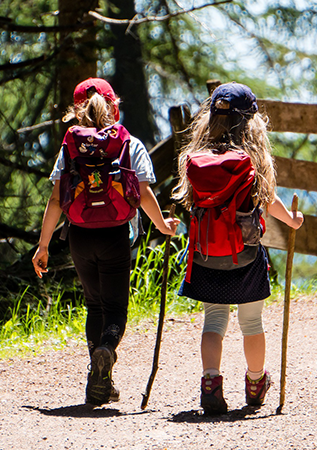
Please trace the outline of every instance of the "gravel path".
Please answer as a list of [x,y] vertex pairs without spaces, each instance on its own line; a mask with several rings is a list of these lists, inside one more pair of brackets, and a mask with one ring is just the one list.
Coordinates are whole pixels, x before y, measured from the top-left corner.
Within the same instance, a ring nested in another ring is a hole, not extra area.
[[224,393],[229,406],[229,414],[217,417],[204,417],[199,406],[201,368],[200,361],[200,335],[202,324],[202,314],[166,320],[164,329],[159,368],[156,376],[147,408],[142,412],[140,407],[144,390],[151,370],[156,331],[156,325],[150,324],[140,326],[138,330],[128,330],[118,350],[118,361],[115,366],[113,377],[121,392],[121,402],[94,409],[84,403],[88,356],[84,345],[70,346],[60,351],[48,352],[30,359],[20,360],[0,361],[0,418],[0,449],[35,450],[61,449],[90,450],[111,449],[134,450],[259,449],[317,449],[316,421],[317,417],[317,320],[317,296],[292,300],[287,361],[286,401],[281,415],[275,415],[279,402],[279,387],[283,306],[275,304],[265,308],[264,317],[267,334],[267,368],[271,373],[274,383],[267,395],[265,404],[259,410],[246,406],[244,396],[244,378],[245,364],[242,349],[242,341],[235,312],[232,313],[228,332],[225,338],[222,369],[224,377]]

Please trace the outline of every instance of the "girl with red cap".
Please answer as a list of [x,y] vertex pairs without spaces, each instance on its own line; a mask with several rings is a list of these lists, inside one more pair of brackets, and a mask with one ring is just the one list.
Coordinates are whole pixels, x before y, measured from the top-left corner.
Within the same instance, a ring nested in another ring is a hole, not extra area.
[[[114,387],[111,374],[113,366],[117,358],[116,349],[124,333],[127,319],[131,257],[129,234],[129,223],[123,225],[105,228],[88,228],[71,224],[69,228],[69,243],[71,255],[83,287],[87,308],[86,334],[91,362],[86,391],[86,402],[98,405],[119,400],[119,391]],[[68,109],[63,121],[77,119],[80,127],[92,127],[98,131],[115,124],[119,119],[119,100],[108,82],[99,78],[90,78],[77,85],[74,92],[74,105]],[[175,235],[179,219],[164,219],[156,198],[150,186],[155,180],[152,164],[147,151],[141,141],[130,135],[130,146],[129,150],[132,168],[137,176],[139,183],[142,208],[160,231],[164,234]],[[50,178],[54,184],[53,192],[48,202],[44,215],[39,245],[32,260],[36,274],[41,278],[43,273],[47,273],[48,255],[48,247],[53,233],[62,213],[60,201],[60,177],[65,168],[65,156],[62,146]]]
[[[220,372],[222,349],[222,343],[228,324],[230,304],[238,304],[238,318],[244,341],[244,351],[247,364],[247,371],[245,375],[245,387],[246,401],[248,405],[262,405],[266,393],[270,386],[270,375],[264,368],[265,356],[265,338],[262,321],[262,312],[264,301],[271,294],[268,273],[268,262],[265,250],[260,243],[255,259],[245,265],[241,264],[226,271],[212,267],[207,257],[202,259],[198,253],[192,265],[190,283],[185,279],[178,294],[203,302],[205,314],[205,319],[201,344],[201,353],[203,369],[203,376],[201,382],[201,405],[206,414],[219,414],[227,412],[227,404],[223,396],[223,378]],[[289,212],[274,191],[276,183],[269,141],[267,137],[267,123],[258,112],[256,98],[249,87],[236,83],[227,83],[216,88],[212,95],[202,106],[191,126],[191,133],[188,145],[181,152],[179,158],[179,181],[174,191],[174,198],[182,203],[189,211],[193,204],[193,190],[187,177],[186,164],[189,155],[205,152],[210,152],[214,155],[230,152],[244,152],[250,157],[252,165],[255,170],[255,180],[252,193],[254,205],[267,209],[268,213],[295,229],[299,228],[303,221],[302,213]]]

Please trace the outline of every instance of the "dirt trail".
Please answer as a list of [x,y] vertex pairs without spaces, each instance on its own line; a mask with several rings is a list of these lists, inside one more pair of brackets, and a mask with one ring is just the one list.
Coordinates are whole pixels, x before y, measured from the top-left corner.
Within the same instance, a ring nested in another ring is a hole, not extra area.
[[317,449],[316,421],[317,383],[317,296],[292,300],[289,335],[286,393],[286,401],[282,415],[276,415],[276,409],[279,404],[279,388],[282,318],[283,310],[281,305],[272,305],[265,308],[264,317],[267,334],[267,368],[271,372],[274,383],[268,393],[265,405],[260,409],[246,407],[244,396],[244,374],[245,366],[242,348],[242,342],[235,311],[232,313],[228,332],[224,342],[224,354],[222,367],[224,378],[224,393],[229,405],[229,414],[213,418],[202,416],[199,403],[201,369],[199,344],[202,321],[202,314],[167,320],[164,329],[159,368],[146,411],[140,409],[142,397],[151,370],[156,328],[143,326],[137,331],[128,331],[119,348],[118,354],[119,358],[114,370],[114,380],[121,392],[121,402],[95,409],[83,403],[86,380],[87,353],[84,345],[70,346],[61,351],[48,352],[28,360],[0,361],[0,400],[0,449],[35,450],[61,449],[90,450],[110,449],[131,450],[145,450],[256,449]]

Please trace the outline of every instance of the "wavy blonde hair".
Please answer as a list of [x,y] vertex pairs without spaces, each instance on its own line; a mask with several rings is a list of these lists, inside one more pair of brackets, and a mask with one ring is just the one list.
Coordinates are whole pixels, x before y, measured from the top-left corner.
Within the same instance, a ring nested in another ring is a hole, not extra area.
[[[227,115],[210,115],[210,110],[211,98],[208,98],[203,104],[188,130],[188,143],[183,148],[178,158],[178,166],[179,180],[172,192],[172,198],[180,202],[189,211],[192,205],[192,188],[186,174],[186,170],[187,154],[209,151],[215,153],[222,153],[228,150],[235,151],[244,151],[250,156],[252,164],[255,169],[255,181],[252,193],[254,205],[265,206],[273,202],[274,196],[274,191],[276,184],[275,171],[271,154],[271,148],[267,133],[268,118],[257,113],[252,116],[243,115],[238,113]],[[229,103],[224,100],[217,100],[216,105],[217,109],[229,109]]]
[[[116,122],[115,117],[115,111],[114,104],[110,101],[105,100],[101,95],[96,92],[92,92],[92,95],[83,103],[79,105],[69,107],[64,117],[62,118],[63,122],[67,122],[75,118],[78,120],[79,125],[86,127],[94,127],[101,129],[111,125]],[[119,105],[119,99],[117,99],[116,104]]]

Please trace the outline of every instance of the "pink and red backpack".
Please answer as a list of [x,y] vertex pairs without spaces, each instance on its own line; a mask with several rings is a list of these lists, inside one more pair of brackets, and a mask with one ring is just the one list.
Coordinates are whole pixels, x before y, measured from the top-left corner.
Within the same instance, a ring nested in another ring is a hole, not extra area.
[[130,135],[122,125],[117,124],[100,130],[93,128],[77,126],[70,127],[63,140],[63,147],[65,163],[65,169],[62,174],[60,182],[60,204],[68,219],[73,224],[87,228],[98,228],[119,226],[131,220],[140,204],[140,195],[138,179],[131,167],[129,149]]

